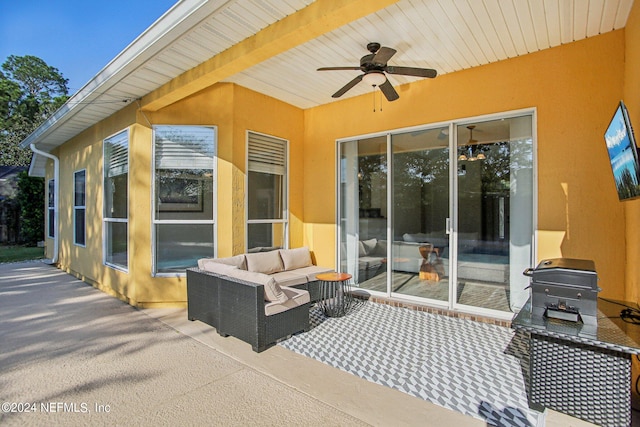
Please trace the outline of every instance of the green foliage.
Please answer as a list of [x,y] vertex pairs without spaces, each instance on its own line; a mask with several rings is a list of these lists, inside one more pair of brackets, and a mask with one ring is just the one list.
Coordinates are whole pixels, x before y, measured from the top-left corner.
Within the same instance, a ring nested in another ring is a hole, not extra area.
[[28,176],[27,172],[21,172],[19,175],[17,200],[20,207],[21,224],[20,233],[20,241],[26,245],[35,246],[38,241],[44,240],[44,180],[41,178]]
[[18,56],[10,55],[1,67],[0,76],[0,165],[15,166],[27,166],[31,163],[31,150],[19,148],[19,143],[23,140],[59,108],[68,98],[68,82],[56,68],[49,66],[41,59],[34,56]]

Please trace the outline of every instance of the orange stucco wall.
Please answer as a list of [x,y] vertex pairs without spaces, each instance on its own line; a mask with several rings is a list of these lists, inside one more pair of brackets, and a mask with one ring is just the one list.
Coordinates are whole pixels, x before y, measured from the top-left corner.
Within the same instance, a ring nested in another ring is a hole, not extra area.
[[625,291],[625,238],[624,210],[616,195],[603,137],[604,131],[622,94],[624,78],[624,61],[625,31],[621,30],[585,40],[477,68],[449,74],[399,87],[400,101],[385,104],[382,112],[373,113],[371,95],[348,99],[305,111],[305,239],[314,249],[320,263],[335,265],[335,175],[336,139],[411,126],[534,107],[537,111],[538,198],[538,259],[560,256],[595,259],[604,296],[623,298]]

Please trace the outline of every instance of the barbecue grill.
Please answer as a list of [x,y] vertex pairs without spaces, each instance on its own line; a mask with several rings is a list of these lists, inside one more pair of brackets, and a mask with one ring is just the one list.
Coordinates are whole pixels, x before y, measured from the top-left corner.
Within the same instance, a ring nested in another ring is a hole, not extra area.
[[594,262],[590,260],[563,258],[541,260],[536,268],[528,268],[522,273],[530,278],[532,317],[540,316],[574,322],[581,322],[585,325],[597,326],[597,294],[601,290],[598,286],[598,280]]

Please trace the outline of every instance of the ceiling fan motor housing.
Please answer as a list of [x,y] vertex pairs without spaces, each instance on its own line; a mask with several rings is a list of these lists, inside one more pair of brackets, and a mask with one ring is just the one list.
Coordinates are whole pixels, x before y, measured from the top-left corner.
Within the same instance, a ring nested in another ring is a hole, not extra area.
[[379,50],[381,46],[379,43],[375,42],[371,42],[367,44],[367,50],[374,54]]
[[374,57],[375,57],[375,54],[370,54],[362,57],[360,61],[360,68],[365,72],[377,69],[378,70],[382,71],[383,69],[382,65],[377,65],[372,62]]

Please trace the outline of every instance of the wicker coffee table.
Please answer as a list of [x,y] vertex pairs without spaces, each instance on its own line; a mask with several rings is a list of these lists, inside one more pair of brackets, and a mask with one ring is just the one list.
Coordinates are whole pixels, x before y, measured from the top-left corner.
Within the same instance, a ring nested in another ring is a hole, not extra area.
[[320,297],[318,304],[326,316],[331,317],[340,317],[347,314],[353,303],[353,297],[350,292],[351,290],[349,282],[352,276],[346,273],[324,273],[316,275],[316,279],[320,282]]

